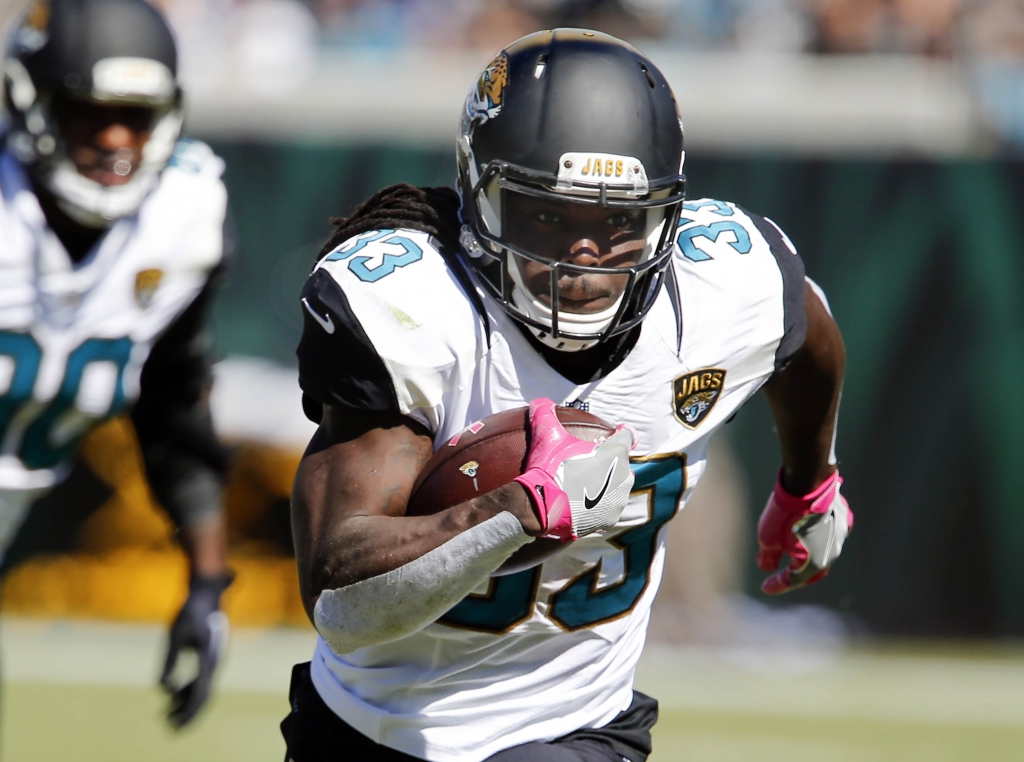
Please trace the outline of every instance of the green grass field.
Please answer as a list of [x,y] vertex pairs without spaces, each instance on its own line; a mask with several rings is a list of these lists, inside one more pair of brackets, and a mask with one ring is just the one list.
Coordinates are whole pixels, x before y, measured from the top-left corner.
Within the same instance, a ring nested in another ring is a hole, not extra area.
[[[659,698],[663,711],[655,732],[655,762],[723,762],[811,760],[889,762],[1015,761],[1024,760],[1024,650],[921,646],[826,653],[723,653],[697,649],[649,648],[638,672],[638,687]],[[148,683],[160,654],[159,629],[85,624],[49,624],[4,620],[0,630],[6,676],[0,746],[4,762],[25,760],[91,762],[236,762],[281,762],[285,750],[276,726],[288,709],[285,694],[290,663],[306,657],[312,640],[309,632],[236,632],[217,696],[196,725],[176,735],[163,725],[163,698]]]
[[195,726],[175,735],[160,718],[164,702],[156,690],[134,686],[70,685],[12,682],[4,687],[2,753],[3,762],[34,760],[41,762],[213,762],[282,762],[285,747],[276,726],[288,711],[286,696],[252,692],[221,692]]
[[[3,760],[76,760],[80,762],[185,762],[262,762],[281,762],[285,750],[276,726],[288,708],[283,697],[260,693],[221,692],[196,727],[176,735],[164,728],[160,719],[161,702],[155,691],[134,687],[88,686],[12,683],[5,690]],[[655,729],[655,760],[704,760],[710,762],[764,762],[821,759],[843,762],[856,760],[941,762],[957,760],[1024,760],[1024,727],[967,723],[941,723],[854,719],[810,721],[797,718],[738,712],[666,710]]]

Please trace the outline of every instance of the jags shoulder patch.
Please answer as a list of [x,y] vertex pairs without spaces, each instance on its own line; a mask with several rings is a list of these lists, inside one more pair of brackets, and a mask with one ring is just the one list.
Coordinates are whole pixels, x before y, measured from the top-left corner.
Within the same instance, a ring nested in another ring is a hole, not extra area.
[[673,381],[673,411],[678,421],[688,428],[696,429],[709,414],[723,392],[726,369],[705,368],[676,377]]

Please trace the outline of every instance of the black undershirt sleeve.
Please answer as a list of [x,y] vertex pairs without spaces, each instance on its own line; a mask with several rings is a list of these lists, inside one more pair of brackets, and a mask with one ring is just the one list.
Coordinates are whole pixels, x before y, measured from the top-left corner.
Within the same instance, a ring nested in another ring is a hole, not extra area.
[[222,274],[219,269],[212,276],[198,296],[156,342],[142,370],[140,397],[130,413],[141,448],[148,481],[155,496],[179,528],[197,523],[220,512],[220,497],[230,453],[215,435],[209,408],[209,392],[212,385],[211,358],[211,337],[207,324],[215,290]]
[[788,246],[778,228],[765,218],[743,209],[768,243],[782,276],[783,286],[784,332],[776,351],[775,370],[778,371],[785,367],[803,344],[806,337],[807,321],[804,305],[805,287],[805,273],[803,261],[796,252]]
[[303,409],[308,418],[319,424],[324,404],[368,412],[400,412],[397,396],[390,373],[352,310],[343,290],[327,271],[317,270],[308,279],[301,293],[300,304],[304,318],[303,333],[296,351],[299,365],[299,382],[303,392]]

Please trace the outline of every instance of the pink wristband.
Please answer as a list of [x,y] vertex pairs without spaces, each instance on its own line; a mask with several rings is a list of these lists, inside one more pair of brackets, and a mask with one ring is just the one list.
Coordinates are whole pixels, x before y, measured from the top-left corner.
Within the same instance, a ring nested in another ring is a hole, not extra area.
[[788,513],[802,513],[806,512],[819,513],[825,513],[834,498],[834,494],[843,481],[838,472],[834,472],[810,493],[802,496],[794,495],[786,490],[782,483],[782,471],[780,470],[774,491],[775,503],[782,509]]

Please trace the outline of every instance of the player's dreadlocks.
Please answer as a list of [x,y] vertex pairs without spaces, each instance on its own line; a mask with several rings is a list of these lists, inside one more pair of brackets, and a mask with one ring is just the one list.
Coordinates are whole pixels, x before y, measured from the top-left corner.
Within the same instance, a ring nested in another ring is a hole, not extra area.
[[441,244],[453,250],[458,250],[461,225],[458,214],[460,202],[457,192],[449,188],[419,188],[405,183],[401,183],[384,188],[359,205],[348,218],[331,218],[336,229],[320,251],[318,260],[347,240],[359,234],[373,230],[392,229],[410,229],[424,232],[437,238]]
[[[450,188],[419,188],[403,183],[386,187],[359,205],[349,217],[330,220],[337,228],[318,254],[318,260],[349,239],[361,233],[384,229],[410,229],[424,232],[435,237],[448,252],[456,256],[445,256],[453,273],[460,282],[490,331],[486,310],[465,266],[459,266],[459,260],[461,223],[459,215],[460,201],[458,194]],[[572,353],[561,352],[540,344],[536,347],[549,363],[565,377],[579,384],[586,383],[605,374],[618,365],[635,344],[639,336],[639,329],[618,336],[599,348]],[[531,335],[524,330],[527,339],[533,341]]]

